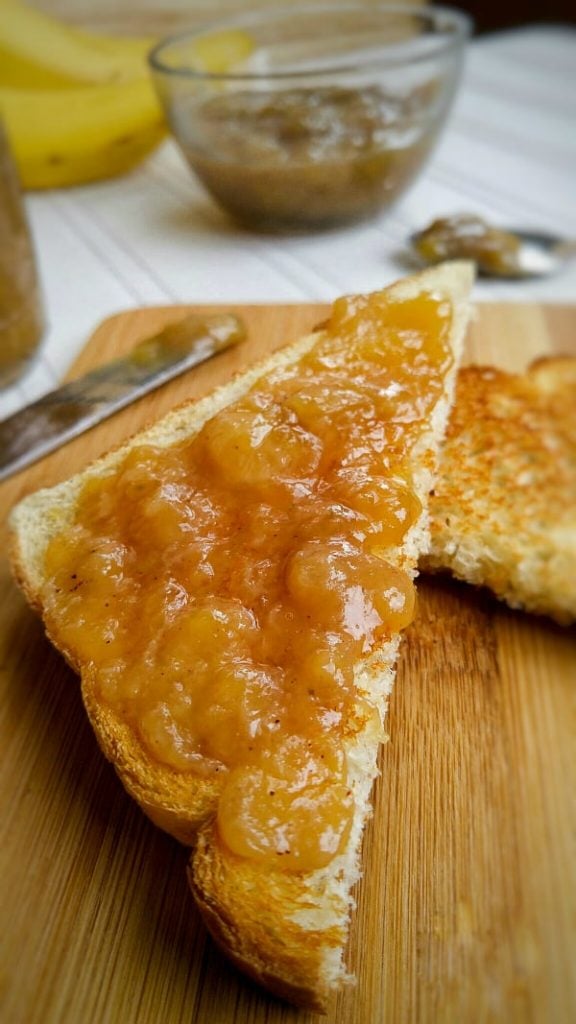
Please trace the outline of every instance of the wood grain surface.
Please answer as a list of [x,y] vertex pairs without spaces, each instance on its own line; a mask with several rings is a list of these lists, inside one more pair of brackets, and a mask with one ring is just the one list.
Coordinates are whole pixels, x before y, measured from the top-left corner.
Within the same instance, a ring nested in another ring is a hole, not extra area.
[[[389,718],[390,742],[383,748],[373,816],[364,843],[364,880],[359,884],[348,957],[359,983],[334,1000],[327,1024],[514,1024],[566,1024],[576,1019],[574,739],[576,679],[576,632],[505,609],[485,594],[455,583],[421,580],[418,619],[406,637]],[[6,559],[6,514],[13,503],[36,487],[54,484],[182,399],[201,394],[258,355],[308,330],[324,314],[321,306],[239,308],[250,331],[250,341],[156,392],[1,486],[2,541],[0,549],[1,795],[0,880],[1,892],[0,1019],[6,1024],[306,1024],[323,1019],[281,1004],[253,986],[228,965],[206,935],[186,886],[186,850],[150,825],[125,794],[110,766],[103,760],[84,715],[77,680],[43,636],[42,628],[11,581]],[[576,349],[576,307],[482,306],[468,342],[468,358],[519,370],[535,355]],[[114,317],[98,329],[74,367],[72,376],[128,349],[133,343],[183,312],[175,308],[139,310]]]

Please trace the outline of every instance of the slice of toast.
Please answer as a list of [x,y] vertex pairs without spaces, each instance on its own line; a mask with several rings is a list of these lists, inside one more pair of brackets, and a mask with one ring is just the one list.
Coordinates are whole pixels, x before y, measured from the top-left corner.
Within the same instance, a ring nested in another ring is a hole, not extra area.
[[[321,863],[302,867],[276,855],[262,863],[257,854],[239,853],[225,837],[230,822],[220,813],[231,773],[225,763],[178,766],[156,756],[142,728],[122,705],[105,698],[97,657],[85,656],[59,611],[60,577],[49,570],[51,552],[80,530],[85,497],[106,487],[100,529],[107,529],[110,505],[129,459],[137,461],[151,448],[165,465],[179,446],[191,445],[217,422],[220,410],[234,410],[242,399],[254,402],[279,374],[291,372],[308,353],[319,358],[322,366],[347,368],[353,356],[335,314],[325,325],[197,402],[186,404],[66,482],[27,497],[11,514],[11,556],[14,574],[32,606],[42,614],[48,636],[82,678],[83,700],[102,750],[115,767],[128,792],[155,823],[194,849],[189,867],[192,892],[212,934],[235,964],[271,991],[300,1005],[323,1011],[331,994],[349,978],[344,962],[353,887],[358,878],[363,827],[370,810],[370,797],[400,640],[399,629],[374,626],[374,636],[362,635],[362,645],[352,667],[348,710],[339,726],[334,704],[324,708],[326,734],[340,730],[342,759],[340,795],[348,810],[347,826]],[[412,521],[402,537],[378,552],[378,569],[412,580],[420,553],[428,543],[427,500],[452,399],[455,374],[470,311],[469,294],[474,274],[469,263],[446,264],[399,282],[380,293],[347,301],[354,314],[354,343],[378,349],[385,366],[387,386],[379,394],[390,410],[374,423],[374,451],[392,475],[400,467],[411,488]],[[74,564],[65,595],[73,611],[73,627],[91,614],[89,552],[85,563]],[[163,573],[168,550],[160,543],[141,548],[137,570],[146,585]],[[435,309],[443,324],[442,342],[422,348],[422,305],[414,311],[419,302]],[[284,794],[297,790],[301,814],[316,814],[306,781],[287,774],[277,781]],[[104,645],[123,615],[121,599],[112,625],[102,598],[96,610],[105,625],[91,631]],[[188,659],[194,669],[215,657],[213,639],[207,649],[190,651]],[[140,494],[131,480],[129,526],[141,520]],[[332,409],[346,409],[346,391],[336,393],[328,389],[323,392]],[[148,603],[132,621],[133,645],[138,651],[138,621],[144,634]],[[248,511],[234,536],[235,549],[247,546]],[[306,408],[307,381],[296,374],[297,409]],[[328,495],[330,515],[350,519],[351,510]],[[290,834],[291,820],[265,821],[275,836]],[[375,341],[370,332],[384,309],[388,325]],[[259,398],[258,438],[266,434],[265,413]],[[242,472],[240,455],[230,470],[233,488]],[[357,608],[346,607],[355,620],[345,623],[350,635],[355,635]],[[316,838],[314,825],[307,831],[316,845],[331,833],[329,827]],[[291,481],[295,512],[303,488]],[[399,594],[395,586],[384,593],[392,608]],[[380,445],[388,430],[394,442],[389,449]],[[363,616],[373,613],[362,590]],[[285,574],[288,554],[275,571]],[[292,853],[279,844],[271,854]],[[116,574],[114,586],[123,587],[122,574]],[[305,626],[296,646],[307,642]],[[227,659],[224,643],[215,656]],[[324,777],[330,794],[333,783],[329,773]],[[162,686],[157,672],[149,686]],[[346,572],[346,545],[340,567]],[[139,677],[134,688],[147,689]],[[300,683],[315,693],[305,677]],[[293,404],[287,422],[294,423]],[[194,607],[194,593],[185,598]]]
[[549,616],[564,625],[576,620],[576,357],[560,356],[537,359],[524,374],[515,375],[491,368],[469,366],[459,371],[455,402],[442,453],[440,473],[430,503],[431,525],[431,550],[421,561],[421,568],[434,571],[445,570],[470,583],[488,587],[512,607]]

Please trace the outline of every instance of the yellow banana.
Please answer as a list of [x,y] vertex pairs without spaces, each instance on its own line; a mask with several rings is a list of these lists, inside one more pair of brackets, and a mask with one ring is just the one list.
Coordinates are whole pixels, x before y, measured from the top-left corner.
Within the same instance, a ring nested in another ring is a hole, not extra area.
[[160,142],[165,133],[164,118],[149,79],[144,77],[113,85],[83,86],[72,89],[35,90],[0,87],[0,115],[4,121],[23,187],[29,189],[42,189],[79,184],[121,174],[131,169]]
[[[0,0],[0,84],[18,88],[64,88],[87,84],[113,83],[145,74],[147,70],[147,56],[154,43],[151,38],[113,37],[83,31],[28,5],[21,0]],[[213,73],[226,72],[232,65],[248,57],[254,46],[248,34],[240,30],[228,30],[197,38],[186,50],[180,47],[180,57],[186,56],[197,69]]]
[[247,59],[253,51],[254,47],[253,41],[249,34],[242,30],[230,29],[211,33],[193,38],[187,43],[183,39],[175,50],[177,54],[176,66],[189,66],[202,73],[219,74],[225,74]]
[[[146,57],[152,45],[151,39],[101,36],[76,29],[18,0],[0,0],[0,109],[25,189],[41,189],[79,184],[120,174],[132,168],[159,143],[167,128],[148,71]],[[191,44],[186,54],[200,71],[223,72],[249,55],[253,47],[250,38],[239,30],[208,35]]]
[[18,0],[0,0],[0,84],[20,88],[58,88],[73,87],[82,84],[100,84],[117,82],[146,73],[146,57],[154,42],[147,38],[115,38],[82,31]]

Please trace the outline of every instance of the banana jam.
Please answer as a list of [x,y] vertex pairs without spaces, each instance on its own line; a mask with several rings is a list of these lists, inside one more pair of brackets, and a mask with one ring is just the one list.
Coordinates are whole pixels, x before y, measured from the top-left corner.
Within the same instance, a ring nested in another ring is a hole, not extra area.
[[147,757],[173,771],[222,777],[217,827],[222,841],[236,854],[300,871],[322,867],[345,847],[354,806],[347,780],[346,742],[377,713],[354,684],[354,666],[413,619],[414,585],[395,551],[422,511],[410,476],[410,453],[442,391],[444,374],[452,359],[449,341],[451,306],[429,294],[401,302],[380,294],[338,300],[318,342],[295,362],[261,378],[243,398],[214,415],[193,438],[169,447],[135,446],[111,474],[85,483],[74,524],[52,540],[46,555],[48,629],[95,677],[99,699],[132,727]]

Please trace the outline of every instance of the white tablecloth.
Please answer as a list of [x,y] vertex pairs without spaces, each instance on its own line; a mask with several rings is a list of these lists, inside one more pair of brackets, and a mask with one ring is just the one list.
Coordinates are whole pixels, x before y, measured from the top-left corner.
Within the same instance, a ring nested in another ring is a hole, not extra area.
[[[0,393],[0,418],[55,386],[98,323],[109,314],[134,307],[161,304],[326,301],[342,293],[375,289],[405,273],[401,255],[408,235],[437,215],[473,210],[499,224],[526,226],[576,237],[576,29],[568,27],[533,27],[480,37],[471,44],[461,91],[444,135],[422,177],[393,211],[363,225],[327,233],[287,238],[251,234],[230,224],[192,177],[174,144],[168,141],[145,165],[129,176],[85,187],[27,195],[26,201],[39,259],[49,325],[40,356],[17,386]],[[477,300],[576,302],[576,264],[575,260],[553,279],[513,283],[479,281],[475,287]]]

